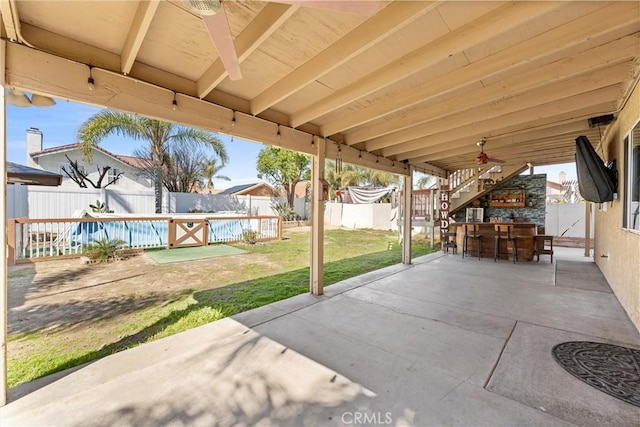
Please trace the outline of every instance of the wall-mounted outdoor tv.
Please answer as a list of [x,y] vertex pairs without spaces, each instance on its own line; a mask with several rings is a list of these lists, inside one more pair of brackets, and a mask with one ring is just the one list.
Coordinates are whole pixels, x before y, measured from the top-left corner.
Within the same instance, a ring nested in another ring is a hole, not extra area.
[[608,165],[599,157],[589,140],[586,136],[579,136],[576,140],[576,164],[579,188],[580,194],[585,200],[597,203],[601,203],[614,200],[614,195],[617,191],[617,172],[615,166],[615,161]]

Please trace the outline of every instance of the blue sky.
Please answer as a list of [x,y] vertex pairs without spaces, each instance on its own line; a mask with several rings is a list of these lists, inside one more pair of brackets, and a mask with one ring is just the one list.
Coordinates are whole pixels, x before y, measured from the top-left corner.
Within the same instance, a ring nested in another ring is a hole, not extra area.
[[[77,142],[74,136],[81,124],[102,109],[86,105],[64,101],[56,100],[57,104],[51,108],[33,107],[22,108],[7,104],[7,155],[9,161],[21,164],[26,164],[26,130],[32,127],[39,128],[43,133],[43,147],[48,148]],[[231,185],[248,183],[258,181],[255,170],[256,158],[263,145],[234,138],[233,143],[230,137],[223,135],[219,135],[220,139],[224,142],[230,159],[229,163],[220,173],[231,178],[233,182],[223,181],[214,181],[216,188],[226,188]],[[102,147],[116,154],[131,155],[140,146],[141,142],[119,137],[110,137],[101,142]],[[568,179],[576,179],[575,163],[534,168],[536,173],[547,173],[547,180],[558,181],[559,172],[565,171]]]
[[[21,164],[26,164],[26,130],[32,127],[40,129],[43,134],[43,147],[48,148],[77,142],[75,137],[77,130],[82,123],[101,110],[95,107],[56,99],[57,105],[45,108],[32,106],[25,108],[7,104],[7,156],[9,161]],[[228,165],[219,173],[230,177],[233,181],[214,181],[215,188],[226,188],[231,185],[248,183],[258,181],[255,169],[257,155],[265,146],[235,138],[231,143],[231,138],[225,135],[218,135],[225,145],[230,160]],[[116,154],[131,155],[137,149],[141,147],[142,142],[115,136],[104,140],[100,146]]]

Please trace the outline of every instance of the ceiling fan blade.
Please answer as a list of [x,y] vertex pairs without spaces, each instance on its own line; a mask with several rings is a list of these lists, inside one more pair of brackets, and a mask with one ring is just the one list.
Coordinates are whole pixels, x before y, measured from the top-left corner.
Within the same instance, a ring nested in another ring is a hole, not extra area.
[[380,7],[380,0],[352,0],[348,1],[332,0],[266,0],[269,1],[274,1],[280,3],[289,4],[321,9],[330,10],[367,16],[371,16],[376,14]]
[[238,80],[242,78],[239,60],[235,48],[224,6],[224,3],[216,15],[203,15],[202,18],[207,28],[221,60],[226,70],[228,75],[231,80]]

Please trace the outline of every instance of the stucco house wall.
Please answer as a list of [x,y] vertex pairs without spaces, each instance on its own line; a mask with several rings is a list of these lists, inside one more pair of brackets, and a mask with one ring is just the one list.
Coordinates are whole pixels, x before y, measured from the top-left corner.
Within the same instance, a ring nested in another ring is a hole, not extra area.
[[[153,187],[153,183],[132,166],[100,150],[94,149],[92,163],[88,163],[83,160],[82,152],[76,148],[50,152],[44,152],[30,157],[31,164],[44,170],[62,175],[62,182],[61,187],[78,188],[78,184],[60,170],[60,165],[67,165],[69,162],[65,156],[66,154],[73,161],[78,161],[78,166],[84,167],[85,171],[89,172],[89,177],[93,182],[97,182],[99,174],[97,167],[110,166],[124,173],[115,184],[111,184],[108,188],[114,190],[118,189],[123,190],[148,190]],[[102,182],[104,186],[108,181],[106,176]],[[91,183],[87,185],[91,188]]]
[[596,263],[606,278],[616,296],[637,328],[640,330],[640,232],[629,230],[623,228],[623,214],[625,193],[624,172],[626,166],[624,162],[624,139],[640,119],[640,87],[636,84],[635,88],[622,111],[618,114],[616,120],[607,133],[603,142],[604,161],[616,160],[620,179],[618,190],[619,197],[611,203],[606,203],[606,208],[594,204],[595,214],[595,230],[594,257]]
[[[61,164],[68,164],[68,160],[64,155],[68,155],[71,160],[78,161],[78,166],[83,166],[89,174],[89,178],[96,182],[99,175],[96,167],[110,166],[124,173],[116,183],[109,186],[110,189],[136,190],[147,190],[153,187],[150,180],[140,174],[138,170],[95,149],[93,155],[92,164],[86,163],[83,159],[82,153],[76,149],[71,151],[52,153],[37,157],[35,160],[42,169],[52,172],[59,173],[63,176],[61,187],[67,187],[78,188],[78,185],[59,169]],[[106,176],[103,181],[103,185],[108,182]]]

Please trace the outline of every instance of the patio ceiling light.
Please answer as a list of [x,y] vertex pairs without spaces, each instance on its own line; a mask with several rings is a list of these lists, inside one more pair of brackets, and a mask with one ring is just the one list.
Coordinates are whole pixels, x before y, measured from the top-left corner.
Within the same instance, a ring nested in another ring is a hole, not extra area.
[[46,96],[37,94],[33,94],[31,99],[31,103],[36,106],[45,107],[52,106],[56,104],[56,103],[53,98]]
[[22,91],[16,89],[12,89],[6,96],[6,99],[9,104],[20,107],[29,107],[32,105],[31,101],[27,95]]

